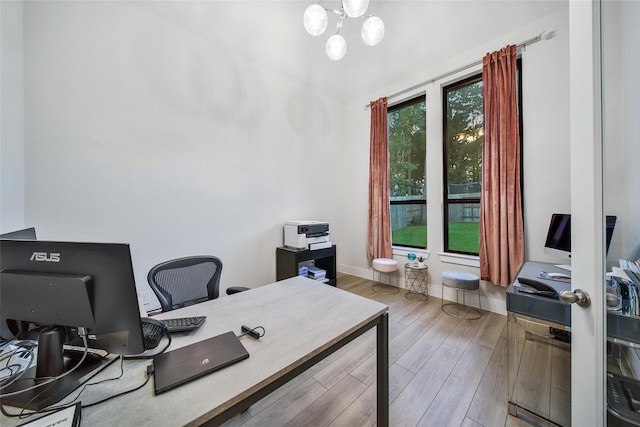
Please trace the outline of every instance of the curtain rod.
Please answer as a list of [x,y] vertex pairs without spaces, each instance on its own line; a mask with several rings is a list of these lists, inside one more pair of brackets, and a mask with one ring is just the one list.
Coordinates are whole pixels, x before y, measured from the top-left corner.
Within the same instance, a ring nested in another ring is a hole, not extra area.
[[[438,80],[445,78],[481,64],[483,60],[481,59],[465,65],[422,82],[414,85],[408,88],[393,94],[387,96],[387,98],[394,98],[412,91],[428,84],[431,84]],[[541,33],[516,45],[517,49],[526,48],[526,46],[536,43],[544,39],[547,40],[553,36],[553,33],[546,33],[546,31],[542,31]],[[370,108],[370,104],[365,105],[365,109]]]

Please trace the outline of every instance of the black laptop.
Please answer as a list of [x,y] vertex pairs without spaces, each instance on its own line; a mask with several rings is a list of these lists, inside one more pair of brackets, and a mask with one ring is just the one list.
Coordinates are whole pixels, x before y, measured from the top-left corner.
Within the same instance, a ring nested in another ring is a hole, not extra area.
[[154,356],[154,390],[156,395],[167,391],[200,377],[240,361],[249,358],[249,353],[232,331],[171,351]]

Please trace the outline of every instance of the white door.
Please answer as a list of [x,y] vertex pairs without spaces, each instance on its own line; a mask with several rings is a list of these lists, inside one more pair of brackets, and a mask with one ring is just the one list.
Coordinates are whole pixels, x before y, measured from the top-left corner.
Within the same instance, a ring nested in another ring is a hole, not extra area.
[[603,250],[604,244],[603,231],[603,192],[602,141],[600,129],[600,113],[599,16],[599,6],[597,2],[573,0],[569,2],[570,30],[570,102],[571,180],[572,250],[572,287],[585,290],[591,297],[591,306],[586,309],[572,303],[572,426],[606,426],[605,393],[605,326],[602,285],[605,272]]
[[606,324],[604,304],[604,274],[607,269],[605,259],[604,216],[609,213],[619,216],[609,255],[609,265],[615,265],[618,258],[633,259],[639,256],[640,232],[640,198],[638,194],[640,147],[637,137],[637,119],[640,115],[640,88],[636,71],[640,66],[640,60],[635,53],[636,42],[640,37],[640,2],[619,0],[591,1],[570,0],[570,94],[572,253],[572,287],[586,290],[591,296],[591,305],[588,309],[572,305],[572,424],[576,426],[606,426]]

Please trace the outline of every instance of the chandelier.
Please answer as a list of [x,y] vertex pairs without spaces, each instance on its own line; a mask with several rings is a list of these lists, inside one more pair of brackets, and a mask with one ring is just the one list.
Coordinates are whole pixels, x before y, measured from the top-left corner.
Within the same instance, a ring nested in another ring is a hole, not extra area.
[[[364,16],[370,0],[341,0],[341,6],[340,10],[327,9],[319,4],[314,4],[308,7],[304,13],[303,20],[304,26],[307,32],[313,36],[318,36],[324,33],[326,29],[328,21],[327,11],[338,16],[337,29],[336,34],[332,35],[327,41],[326,46],[326,52],[329,58],[335,61],[339,60],[345,55],[347,47],[346,39],[339,33],[343,23],[347,18],[358,18]],[[361,35],[363,40],[366,45],[373,46],[379,43],[382,39],[384,35],[384,23],[379,17],[369,14],[362,26]]]

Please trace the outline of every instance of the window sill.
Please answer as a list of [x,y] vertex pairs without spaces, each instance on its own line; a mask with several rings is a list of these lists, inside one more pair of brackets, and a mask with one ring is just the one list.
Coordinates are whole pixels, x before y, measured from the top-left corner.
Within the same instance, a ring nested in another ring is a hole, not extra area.
[[480,268],[479,260],[479,256],[459,254],[453,253],[438,253],[441,262],[461,265]]
[[404,257],[406,257],[408,253],[413,253],[417,256],[422,256],[425,260],[429,259],[430,252],[425,249],[417,248],[413,248],[394,246],[392,248],[393,255]]

